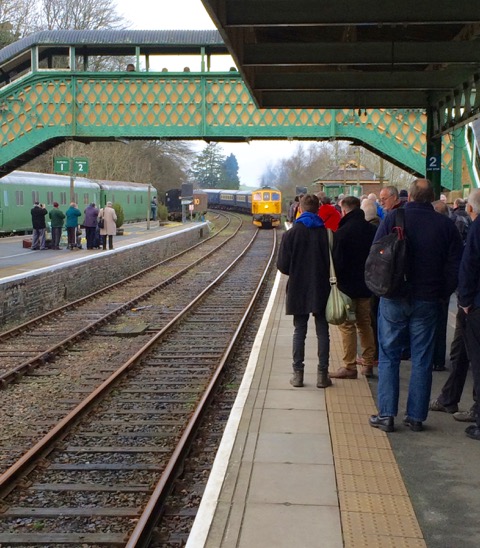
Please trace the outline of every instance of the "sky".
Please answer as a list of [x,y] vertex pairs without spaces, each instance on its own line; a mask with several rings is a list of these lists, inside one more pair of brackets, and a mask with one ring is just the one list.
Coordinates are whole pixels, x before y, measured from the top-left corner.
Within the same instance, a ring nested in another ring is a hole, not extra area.
[[[203,6],[201,0],[176,0],[172,2],[165,0],[114,0],[117,6],[118,13],[131,23],[130,29],[147,30],[207,30],[216,28]],[[277,160],[291,156],[297,148],[297,142],[279,141],[252,141],[248,143],[219,143],[226,157],[234,153],[239,165],[239,175],[241,184],[255,187],[260,183],[261,177],[269,165],[273,165]],[[183,56],[179,58],[169,58],[163,65],[172,70],[182,70],[186,65],[195,71],[195,60],[188,60]],[[218,61],[218,65],[212,62],[212,70],[228,70],[233,64],[233,60],[229,57]],[[204,142],[195,142],[195,146],[200,151],[206,146]]]

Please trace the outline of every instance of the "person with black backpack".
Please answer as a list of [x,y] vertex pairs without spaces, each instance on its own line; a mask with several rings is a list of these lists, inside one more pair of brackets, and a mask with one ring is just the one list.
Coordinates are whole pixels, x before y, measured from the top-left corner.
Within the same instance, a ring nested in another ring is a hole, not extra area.
[[[402,274],[398,287],[380,296],[378,323],[379,358],[378,373],[378,415],[372,415],[368,421],[371,426],[389,432],[394,431],[394,418],[398,413],[399,389],[399,370],[402,348],[410,340],[411,356],[411,372],[406,413],[403,423],[413,431],[421,431],[428,412],[432,380],[432,360],[437,316],[441,300],[449,297],[457,286],[459,266],[463,247],[460,236],[453,223],[446,216],[437,214],[432,205],[434,194],[431,182],[426,179],[416,179],[410,186],[409,199],[404,208],[389,212],[377,231],[372,250],[377,242],[391,234],[396,229],[397,241],[404,240],[401,249],[406,249]],[[402,222],[404,226],[399,231],[396,225],[398,212],[404,212]],[[377,258],[384,256],[379,250]]]

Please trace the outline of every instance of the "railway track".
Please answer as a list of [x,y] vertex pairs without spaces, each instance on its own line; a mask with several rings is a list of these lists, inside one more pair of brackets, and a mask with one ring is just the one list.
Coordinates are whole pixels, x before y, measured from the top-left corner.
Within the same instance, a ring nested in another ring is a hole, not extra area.
[[[215,277],[201,293],[177,311],[176,316],[149,338],[135,354],[115,369],[112,375],[92,392],[89,386],[79,386],[73,400],[80,400],[76,407],[0,477],[3,512],[0,516],[0,542],[2,546],[67,544],[80,546],[113,545],[145,545],[173,475],[189,443],[201,410],[209,398],[246,316],[246,311],[263,280],[266,264],[271,262],[276,244],[270,241],[275,232],[261,232],[240,259],[230,260],[234,265]],[[73,423],[79,424],[70,432]]]
[[[4,387],[48,362],[53,361],[58,354],[76,342],[86,337],[114,318],[126,312],[153,293],[162,289],[196,266],[233,238],[241,228],[242,224],[238,217],[223,216],[223,220],[214,236],[178,254],[123,280],[66,305],[58,308],[0,334],[0,387]],[[234,227],[228,228],[233,219]]]

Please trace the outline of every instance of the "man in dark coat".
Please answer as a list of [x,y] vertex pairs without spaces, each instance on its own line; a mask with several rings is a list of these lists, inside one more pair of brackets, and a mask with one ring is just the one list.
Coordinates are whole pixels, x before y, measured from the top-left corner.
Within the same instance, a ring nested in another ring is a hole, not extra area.
[[33,208],[31,209],[32,225],[33,230],[32,235],[32,243],[31,250],[46,250],[46,222],[45,217],[48,213],[47,209],[43,205],[36,201]]
[[474,383],[474,389],[476,397],[474,414],[476,418],[476,424],[468,426],[465,431],[467,436],[480,442],[480,405],[478,399],[480,392],[480,189],[473,189],[468,198],[468,209],[473,221],[470,227],[460,267],[458,289],[458,305],[465,314],[465,339],[468,355],[470,359]]
[[351,298],[355,307],[356,321],[348,320],[339,326],[342,338],[344,352],[343,359],[345,365],[329,375],[333,378],[352,379],[357,378],[357,368],[356,364],[357,350],[357,334],[360,340],[363,361],[362,374],[368,377],[372,376],[373,364],[375,356],[375,340],[371,322],[371,293],[365,283],[364,273],[366,260],[376,232],[376,227],[364,219],[365,215],[358,198],[349,196],[342,200],[341,204],[343,216],[334,237],[333,256],[339,289]]
[[[405,230],[407,245],[407,292],[402,291],[390,298],[380,297],[378,324],[379,356],[379,378],[377,394],[379,414],[370,416],[370,426],[389,432],[394,431],[394,418],[398,413],[399,389],[399,371],[402,349],[406,341],[411,340],[411,367],[406,414],[403,423],[414,432],[423,430],[423,421],[427,418],[432,380],[432,361],[436,323],[441,300],[449,297],[457,286],[459,266],[463,247],[459,233],[450,219],[437,213],[432,206],[434,194],[431,182],[425,179],[417,179],[411,184],[408,202],[405,206]],[[375,241],[391,232],[395,224],[395,212],[390,212],[377,230]]]
[[322,221],[318,215],[319,201],[316,196],[307,194],[300,199],[300,215],[294,223],[291,229],[284,234],[280,247],[277,263],[278,270],[289,277],[286,293],[286,315],[293,315],[294,330],[293,341],[293,376],[290,382],[295,387],[303,387],[304,369],[305,343],[310,312],[314,315],[318,346],[317,388],[326,388],[332,384],[328,376],[329,356],[329,329],[325,317],[325,310],[330,290],[329,277],[329,254],[327,232]]

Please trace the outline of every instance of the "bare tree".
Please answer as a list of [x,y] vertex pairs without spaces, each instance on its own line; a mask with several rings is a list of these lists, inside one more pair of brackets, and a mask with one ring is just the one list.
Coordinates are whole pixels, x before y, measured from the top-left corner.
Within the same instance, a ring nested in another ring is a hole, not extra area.
[[117,7],[113,0],[41,0],[40,9],[40,21],[39,25],[42,29],[55,30],[75,29],[79,30],[86,29],[112,29],[125,27],[125,21],[117,12]]
[[32,28],[34,28],[34,23],[37,19],[38,11],[38,6],[36,0],[0,0],[0,48],[14,41],[19,39],[32,32]]

